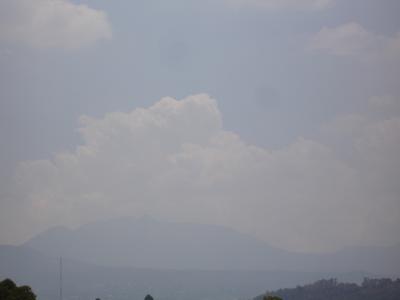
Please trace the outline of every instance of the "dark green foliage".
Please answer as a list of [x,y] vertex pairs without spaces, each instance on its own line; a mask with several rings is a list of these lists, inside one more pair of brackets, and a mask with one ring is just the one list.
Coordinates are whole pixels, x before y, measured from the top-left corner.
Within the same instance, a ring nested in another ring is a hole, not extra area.
[[267,295],[269,296],[264,296],[263,300],[283,300],[280,298],[275,296]]
[[36,299],[36,295],[34,294],[29,286],[23,286],[17,287],[15,283],[11,280],[10,279],[6,279],[0,282],[0,300],[34,300]]
[[364,300],[368,299],[391,300],[400,300],[400,279],[395,280],[387,279],[364,279],[363,283],[360,285],[349,283],[340,283],[335,279],[331,279],[329,280],[321,280],[311,284],[290,289],[283,289],[273,292],[267,292],[266,295],[273,295],[276,297],[268,296],[260,296],[255,298],[255,300],[279,300],[279,297],[285,300]]
[[144,299],[145,300],[154,300],[152,296],[150,295],[146,295]]

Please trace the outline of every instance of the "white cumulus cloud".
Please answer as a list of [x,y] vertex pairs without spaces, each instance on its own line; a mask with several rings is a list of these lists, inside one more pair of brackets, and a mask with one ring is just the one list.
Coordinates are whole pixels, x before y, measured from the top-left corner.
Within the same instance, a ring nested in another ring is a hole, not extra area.
[[0,41],[15,43],[37,48],[78,48],[91,45],[101,39],[110,39],[112,34],[110,24],[105,12],[93,9],[83,4],[75,4],[67,0],[2,0],[0,3]]
[[364,130],[358,130],[353,142],[355,151],[360,154],[356,164],[338,158],[332,148],[319,142],[300,137],[284,148],[273,150],[247,144],[237,135],[223,129],[222,119],[215,100],[204,94],[191,96],[181,101],[166,97],[149,108],[139,108],[127,113],[110,113],[101,118],[81,117],[83,143],[74,152],[58,153],[53,159],[23,162],[16,172],[15,185],[7,200],[7,210],[0,209],[1,221],[22,239],[52,225],[61,224],[75,226],[92,220],[129,215],[140,216],[145,214],[173,220],[220,224],[252,234],[275,245],[293,250],[331,250],[347,245],[393,241],[399,227],[399,203],[394,196],[398,185],[388,182],[387,175],[399,177],[399,168],[387,164],[397,155],[399,123],[395,120],[366,125],[362,123]]

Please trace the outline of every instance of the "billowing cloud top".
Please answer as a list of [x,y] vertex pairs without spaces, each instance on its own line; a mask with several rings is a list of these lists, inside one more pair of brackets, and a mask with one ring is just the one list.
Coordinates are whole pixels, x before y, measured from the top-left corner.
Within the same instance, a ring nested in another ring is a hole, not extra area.
[[37,48],[78,48],[90,45],[101,39],[108,39],[112,37],[111,28],[106,15],[103,11],[96,10],[84,5],[78,5],[66,0],[4,0],[0,2],[0,40],[29,46]]
[[[398,189],[395,178],[399,178],[400,166],[394,164],[400,143],[400,119],[393,116],[377,119],[362,114],[355,118],[343,116],[347,123],[333,120],[326,130],[343,138],[342,127],[353,128],[351,141],[357,160],[354,164],[337,157],[333,148],[316,141],[299,138],[287,147],[274,151],[247,144],[237,135],[224,130],[216,101],[204,94],[191,96],[181,101],[166,97],[149,108],[140,108],[128,113],[110,113],[99,119],[85,116],[81,118],[83,142],[74,152],[57,154],[52,160],[29,161],[21,164],[17,170],[15,184],[6,205],[7,209],[0,209],[0,220],[9,226],[13,224],[13,235],[19,230],[19,238],[26,237],[51,225],[62,224],[75,226],[92,220],[129,215],[140,216],[145,214],[168,219],[226,225],[253,234],[278,246],[294,250],[331,250],[340,245],[393,241],[400,224],[399,216]],[[14,221],[23,219],[24,223]]]

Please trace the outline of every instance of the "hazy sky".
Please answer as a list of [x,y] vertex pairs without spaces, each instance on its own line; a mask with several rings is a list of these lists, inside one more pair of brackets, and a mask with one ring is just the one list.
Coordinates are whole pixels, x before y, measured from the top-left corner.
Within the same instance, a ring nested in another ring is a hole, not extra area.
[[276,246],[296,251],[329,251],[352,245],[400,244],[400,2],[396,0],[153,0],[146,1],[118,0],[1,0],[0,6],[0,243],[19,243],[50,226],[59,225],[76,226],[91,221],[129,215],[137,216],[148,215],[163,219],[225,225],[256,236]]

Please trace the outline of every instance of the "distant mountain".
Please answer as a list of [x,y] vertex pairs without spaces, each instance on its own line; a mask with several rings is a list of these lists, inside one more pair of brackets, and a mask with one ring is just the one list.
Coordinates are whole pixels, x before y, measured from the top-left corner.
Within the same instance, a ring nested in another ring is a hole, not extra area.
[[235,269],[246,270],[269,269],[267,270],[282,269],[282,262],[293,260],[292,254],[270,246],[251,237],[234,231],[225,227],[186,223],[160,222],[150,218],[124,218],[109,221],[93,223],[83,226],[76,230],[71,230],[61,227],[53,228],[28,241],[24,245],[51,255],[58,255],[96,264],[110,266],[127,266],[143,268],[166,269],[230,270]]
[[400,247],[354,248],[331,254],[304,254],[285,251],[271,246],[250,236],[235,231],[231,229],[219,226],[185,223],[162,222],[149,218],[124,218],[88,224],[73,231],[62,227],[53,228],[39,235],[28,241],[24,245],[49,255],[66,257],[99,265],[162,269],[228,270],[282,270],[316,272],[340,272],[363,271],[377,274],[390,275],[400,274]]
[[271,291],[257,297],[253,300],[263,300],[265,295],[276,296],[286,300],[362,300],[369,299],[392,300],[396,300],[400,299],[400,279],[394,280],[388,278],[384,279],[366,279],[359,285],[352,283],[341,283],[334,279],[326,280],[320,280],[314,283],[303,286],[298,286],[295,288],[288,288],[275,291]]
[[[185,271],[140,269],[123,267],[103,267],[63,258],[63,300],[92,300],[98,297],[102,299],[113,300],[143,299],[148,292],[158,300],[202,300],[206,299],[219,300],[250,299],[254,294],[261,293],[268,289],[275,289],[309,283],[321,278],[335,277],[348,281],[359,281],[367,274],[359,273],[348,273],[344,274],[276,271],[201,271],[189,270]],[[0,246],[0,279],[11,278],[16,281],[18,285],[26,284],[32,287],[40,300],[53,300],[59,298],[59,257],[49,256],[29,248],[20,246]]]

